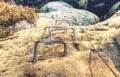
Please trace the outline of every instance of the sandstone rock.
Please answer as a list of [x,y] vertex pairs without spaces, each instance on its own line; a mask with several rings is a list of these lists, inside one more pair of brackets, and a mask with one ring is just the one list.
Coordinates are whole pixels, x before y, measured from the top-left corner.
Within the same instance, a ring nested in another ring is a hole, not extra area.
[[43,74],[43,77],[66,77],[66,73],[64,64],[60,63],[54,63],[56,64],[51,64],[47,66],[46,67]]

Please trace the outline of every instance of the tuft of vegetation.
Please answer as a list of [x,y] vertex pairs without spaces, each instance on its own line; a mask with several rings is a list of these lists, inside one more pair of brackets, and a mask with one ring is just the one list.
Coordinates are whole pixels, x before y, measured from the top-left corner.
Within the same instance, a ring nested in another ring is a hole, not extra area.
[[0,38],[4,38],[8,36],[13,35],[15,31],[6,27],[3,26],[5,25],[0,25]]
[[0,25],[5,25],[5,26],[16,23],[17,22],[21,20],[27,20],[29,22],[34,24],[35,22],[35,9],[33,8],[31,8],[27,6],[18,5],[20,6],[14,4],[10,4],[2,2],[0,2]]
[[5,30],[1,30],[0,33],[0,38],[2,38],[6,37],[7,33]]

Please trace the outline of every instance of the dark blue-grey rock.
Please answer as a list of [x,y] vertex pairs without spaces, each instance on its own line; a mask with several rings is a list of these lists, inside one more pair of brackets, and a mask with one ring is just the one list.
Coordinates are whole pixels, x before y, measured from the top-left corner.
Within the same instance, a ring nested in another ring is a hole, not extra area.
[[85,9],[94,13],[100,17],[103,17],[115,3],[116,3],[120,0],[15,0],[16,3],[19,4],[25,5],[32,6],[39,8],[43,7],[43,6],[49,2],[54,1],[62,1],[67,3],[73,7],[79,9]]
[[49,0],[15,0],[15,3],[21,5],[19,4],[24,5],[37,7],[41,7],[45,5],[47,3],[51,1]]
[[88,5],[88,10],[96,14],[100,17],[106,14],[109,10],[115,3],[119,1],[120,0],[89,0]]
[[118,2],[112,6],[110,10],[108,12],[104,17],[106,19],[113,15],[113,14],[119,10],[120,10],[120,1]]
[[15,0],[16,3],[19,4],[32,6],[39,7],[39,8],[43,6],[47,3],[53,1],[61,1],[65,2],[69,4],[75,8],[83,9],[87,9],[88,0]]
[[114,64],[118,71],[120,71],[120,34],[114,38],[113,37],[113,41],[111,42],[105,43],[103,46],[104,51],[108,54],[110,54],[107,56],[110,56]]
[[59,10],[67,10],[69,8],[74,8],[72,6],[64,2],[58,1],[52,1],[54,2],[50,2],[45,5],[42,7],[41,6],[41,10],[40,8],[41,12],[51,12]]
[[87,9],[88,0],[59,0],[65,2],[69,4],[75,8],[80,9]]

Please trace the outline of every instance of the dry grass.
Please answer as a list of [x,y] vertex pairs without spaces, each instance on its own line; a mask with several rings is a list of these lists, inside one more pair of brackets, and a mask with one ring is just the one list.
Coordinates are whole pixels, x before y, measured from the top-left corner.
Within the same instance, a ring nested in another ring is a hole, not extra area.
[[8,26],[9,24],[13,24],[21,20],[27,20],[32,23],[35,23],[35,10],[36,9],[32,8],[25,6],[27,7],[20,6],[22,5],[18,6],[14,4],[10,4],[12,5],[2,2],[0,2],[0,24],[3,25]]

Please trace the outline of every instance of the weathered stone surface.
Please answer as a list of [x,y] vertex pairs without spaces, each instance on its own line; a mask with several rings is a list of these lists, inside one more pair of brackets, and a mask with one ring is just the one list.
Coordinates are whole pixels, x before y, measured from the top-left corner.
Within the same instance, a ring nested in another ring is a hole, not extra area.
[[99,20],[98,16],[97,16],[94,14],[90,12],[85,10],[80,10],[76,9],[72,8],[74,9],[68,8],[66,9],[68,10],[63,10],[65,9],[52,12],[46,13],[43,15],[57,20],[61,20],[71,22],[69,23],[73,22],[73,24],[78,25],[80,23],[82,25],[88,25],[97,24],[95,23],[99,22]]
[[110,17],[111,16],[116,12],[119,10],[120,10],[120,1],[118,2],[111,7],[111,8],[105,16],[104,19],[105,17],[105,19]]
[[66,70],[64,64],[60,63],[54,63],[56,64],[51,64],[47,66],[44,70],[44,73],[41,75],[44,77],[66,77],[66,72],[65,74]]
[[59,10],[67,10],[69,8],[74,8],[72,6],[64,2],[58,1],[53,1],[55,2],[50,2],[43,6],[41,9],[42,12],[51,12]]
[[35,26],[33,24],[28,22],[29,21],[23,20],[21,21],[20,21],[17,23],[13,25],[7,27],[10,29],[14,29],[12,30],[18,31],[22,30],[29,29]]

